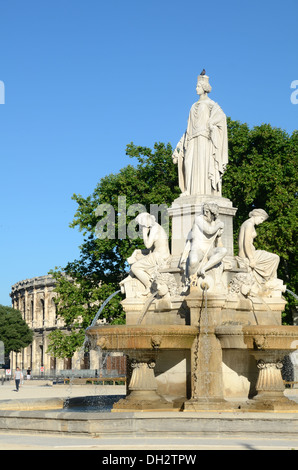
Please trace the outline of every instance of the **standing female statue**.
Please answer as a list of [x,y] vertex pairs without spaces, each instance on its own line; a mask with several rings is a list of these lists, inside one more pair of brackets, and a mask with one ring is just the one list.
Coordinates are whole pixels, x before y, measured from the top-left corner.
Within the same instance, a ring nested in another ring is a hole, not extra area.
[[178,163],[179,185],[183,195],[210,195],[221,196],[221,179],[228,161],[228,146],[226,117],[219,105],[209,98],[208,94],[211,90],[208,75],[200,75],[198,78],[196,91],[200,98],[191,108],[188,120],[187,130],[180,140],[172,156],[174,163]]

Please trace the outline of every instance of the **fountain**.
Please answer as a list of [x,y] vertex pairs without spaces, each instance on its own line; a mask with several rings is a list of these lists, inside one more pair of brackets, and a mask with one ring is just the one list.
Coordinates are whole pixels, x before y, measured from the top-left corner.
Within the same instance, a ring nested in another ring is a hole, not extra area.
[[181,410],[185,411],[224,410],[297,409],[296,404],[285,397],[281,370],[283,358],[298,347],[298,327],[281,326],[281,315],[286,303],[283,297],[286,287],[277,277],[278,255],[255,249],[253,242],[256,235],[256,227],[269,216],[263,209],[254,209],[241,227],[239,238],[239,256],[233,254],[233,218],[236,212],[231,201],[221,196],[221,179],[228,161],[226,116],[218,105],[209,98],[209,76],[199,75],[197,89],[201,99],[191,107],[187,129],[173,153],[173,161],[178,164],[179,183],[182,194],[168,210],[172,223],[172,244],[170,253],[166,233],[151,214],[141,213],[135,221],[141,226],[146,252],[136,250],[128,260],[131,266],[130,273],[120,286],[125,298],[122,303],[126,314],[126,326],[92,326],[86,333],[92,343],[108,351],[122,351],[127,355],[132,373],[128,380],[128,396],[113,406],[113,411],[142,410]]
[[193,342],[197,334],[197,328],[189,325],[146,325],[142,326],[136,325],[115,325],[111,326],[100,327],[96,326],[88,329],[87,333],[93,344],[95,339],[95,344],[105,350],[112,351],[121,351],[125,353],[129,359],[132,371],[132,375],[129,381],[129,394],[127,398],[122,400],[113,407],[113,411],[128,410],[172,410],[177,410],[177,405],[165,399],[157,393],[158,386],[155,378],[154,371],[155,366],[161,352],[166,352],[170,353],[181,351],[190,350]]
[[[136,250],[128,260],[130,271],[120,285],[126,317],[126,325],[97,325],[98,314],[86,332],[86,340],[91,348],[100,348],[105,351],[121,351],[127,356],[127,395],[115,403],[110,413],[50,413],[0,412],[0,425],[2,429],[18,429],[86,433],[98,436],[134,433],[141,435],[160,432],[168,435],[205,435],[209,433],[266,433],[270,435],[281,429],[294,436],[298,429],[298,405],[285,396],[281,370],[284,358],[298,348],[298,327],[281,325],[281,318],[286,302],[283,295],[287,288],[277,276],[278,255],[254,248],[257,226],[269,217],[263,209],[254,209],[243,224],[239,236],[239,255],[234,257],[233,244],[233,218],[237,211],[231,201],[221,195],[222,175],[228,162],[226,117],[220,107],[207,97],[211,88],[208,75],[199,75],[197,89],[201,99],[191,107],[187,129],[173,153],[173,162],[177,163],[181,193],[168,210],[172,223],[171,250],[166,232],[151,214],[145,213],[139,214],[136,220],[141,229],[146,250]],[[275,416],[270,411],[279,412],[277,429]]]

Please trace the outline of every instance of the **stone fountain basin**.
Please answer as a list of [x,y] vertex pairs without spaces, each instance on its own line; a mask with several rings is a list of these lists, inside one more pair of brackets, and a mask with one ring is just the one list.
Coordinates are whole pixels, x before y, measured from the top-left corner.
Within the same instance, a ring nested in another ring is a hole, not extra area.
[[261,350],[272,350],[287,351],[296,350],[298,347],[298,326],[277,326],[255,325],[223,325],[215,328],[215,334],[219,339],[223,349],[238,349]]
[[85,331],[91,341],[104,350],[116,351],[139,350],[168,350],[191,349],[194,340],[198,333],[198,328],[193,326],[185,325],[106,325],[90,327]]

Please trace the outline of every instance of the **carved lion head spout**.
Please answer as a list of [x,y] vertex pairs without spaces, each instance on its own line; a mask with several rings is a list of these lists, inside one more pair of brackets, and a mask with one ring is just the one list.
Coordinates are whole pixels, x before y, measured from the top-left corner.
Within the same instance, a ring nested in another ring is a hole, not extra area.
[[154,335],[153,337],[152,335],[151,341],[152,347],[153,349],[157,349],[160,348],[162,340],[162,337],[158,335]]
[[266,348],[267,340],[266,342],[266,337],[262,335],[260,335],[253,337],[253,339],[254,347],[259,350],[264,350]]
[[98,346],[102,349],[106,349],[108,346],[108,340],[107,338],[102,336],[103,337],[98,338],[97,342],[97,346]]

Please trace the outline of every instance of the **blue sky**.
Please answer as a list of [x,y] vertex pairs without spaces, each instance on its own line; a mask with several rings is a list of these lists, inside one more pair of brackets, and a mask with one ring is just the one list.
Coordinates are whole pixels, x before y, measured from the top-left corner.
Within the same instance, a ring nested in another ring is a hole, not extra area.
[[251,0],[247,2],[234,1],[166,0],[135,1],[67,0],[0,0],[0,80],[5,84],[5,104],[0,104],[0,150],[1,172],[0,199],[0,304],[10,305],[9,293],[12,284],[24,279],[46,274],[53,267],[62,266],[79,256],[79,246],[83,239],[82,234],[68,227],[77,207],[71,198],[74,193],[89,196],[102,176],[117,172],[132,161],[125,155],[126,145],[132,141],[137,145],[151,146],[157,141],[177,143],[184,131],[190,107],[197,98],[195,90],[197,76],[205,67],[213,89],[210,97],[219,103],[227,115],[252,127],[265,122],[291,133],[298,128],[298,106],[291,102],[291,83],[298,78],[297,56],[298,30],[298,0]]

